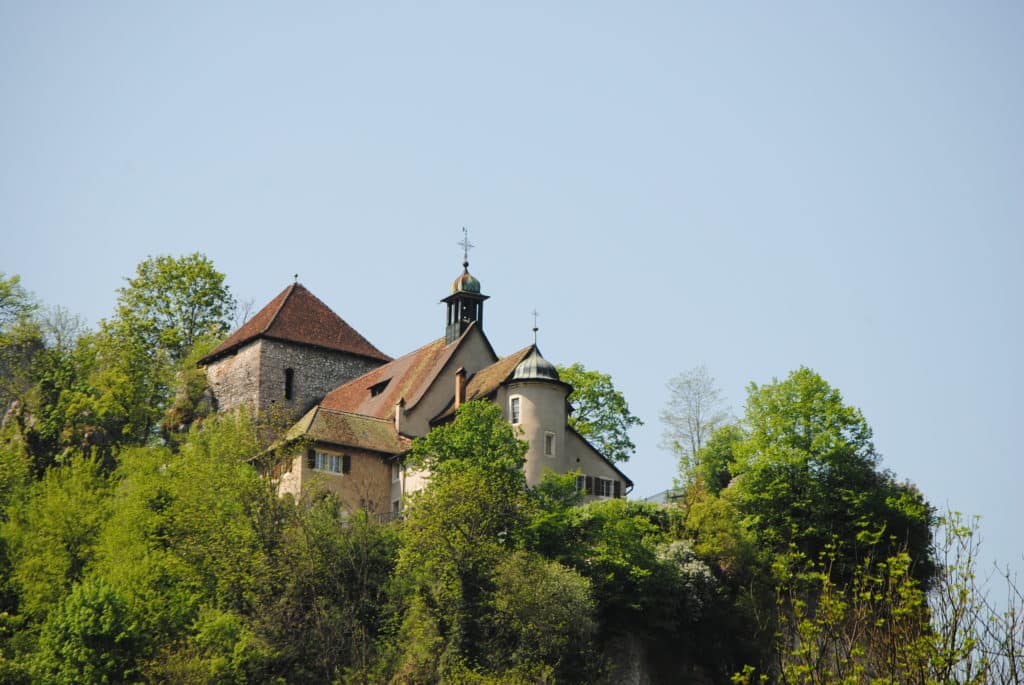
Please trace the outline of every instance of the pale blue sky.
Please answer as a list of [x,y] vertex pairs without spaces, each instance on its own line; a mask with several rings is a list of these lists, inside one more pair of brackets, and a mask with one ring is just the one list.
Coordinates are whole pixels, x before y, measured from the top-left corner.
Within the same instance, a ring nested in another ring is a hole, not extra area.
[[26,288],[95,322],[113,310],[116,289],[146,255],[204,252],[225,272],[237,297],[262,305],[289,283],[292,273],[381,349],[396,357],[444,333],[441,298],[460,269],[460,226],[471,230],[472,269],[489,295],[485,327],[500,354],[530,343],[531,309],[540,310],[540,348],[555,363],[578,362],[610,373],[646,426],[634,433],[639,452],[626,467],[642,497],[668,486],[675,461],[658,447],[666,378],[703,362],[740,413],[749,381],[766,382],[804,364],[816,369],[867,415],[887,468],[919,485],[931,502],[982,515],[988,555],[1021,567],[1021,475],[1022,299],[1024,284],[1024,4],[1007,2],[605,3],[241,3],[0,2],[0,271],[22,274]]

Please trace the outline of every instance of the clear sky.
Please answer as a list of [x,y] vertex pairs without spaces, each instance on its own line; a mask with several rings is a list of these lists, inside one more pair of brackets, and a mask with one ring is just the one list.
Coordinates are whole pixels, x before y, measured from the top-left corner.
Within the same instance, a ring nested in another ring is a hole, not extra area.
[[93,323],[113,312],[116,289],[146,255],[205,252],[226,275],[236,297],[261,307],[299,274],[301,281],[383,351],[396,357],[443,334],[442,298],[461,267],[461,226],[470,228],[472,269],[488,295],[485,330],[501,355],[530,344],[533,308],[540,312],[539,344],[547,358],[609,372],[646,425],[633,433],[639,452],[625,467],[641,497],[670,486],[675,460],[659,448],[666,379],[699,364],[708,365],[738,415],[750,380],[763,384],[804,364],[816,370],[866,414],[887,468],[918,485],[933,503],[981,515],[989,557],[1022,567],[1021,418],[1024,258],[1024,4],[1017,2],[686,3],[211,2],[115,3],[0,0],[0,270],[15,274],[48,305],[64,305]]

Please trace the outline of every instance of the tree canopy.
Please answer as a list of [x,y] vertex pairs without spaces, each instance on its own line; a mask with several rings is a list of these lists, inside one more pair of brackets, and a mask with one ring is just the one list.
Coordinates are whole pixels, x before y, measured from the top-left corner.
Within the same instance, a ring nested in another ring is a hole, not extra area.
[[621,392],[615,388],[610,375],[587,369],[579,362],[568,366],[558,366],[559,378],[573,386],[573,392],[568,396],[572,411],[568,419],[569,425],[590,442],[607,458],[616,462],[628,461],[635,450],[635,445],[629,437],[629,429],[643,425],[643,421],[630,412],[627,401]]
[[226,284],[224,274],[216,270],[212,262],[199,252],[180,257],[160,256],[148,258],[137,265],[135,277],[127,279],[127,286],[118,289],[118,301],[116,313],[110,324],[120,335],[140,342],[148,349],[166,351],[174,361],[182,360],[203,336],[221,337],[227,333],[235,310],[235,300]]
[[890,474],[877,469],[879,458],[872,440],[872,431],[860,410],[844,403],[841,394],[810,368],[802,367],[783,379],[762,386],[750,383],[744,419],[746,437],[731,446],[736,459],[731,471],[737,476],[733,492],[729,493],[747,518],[747,522],[769,545],[780,549],[792,543],[809,558],[815,558],[833,543],[842,545],[847,559],[861,558],[867,549],[883,558],[906,548],[925,576],[929,573],[930,528],[933,522],[931,508],[914,486],[896,483]]
[[[186,428],[171,440],[151,429],[168,402],[169,385],[202,354],[203,338],[224,323],[218,315],[197,326],[198,318],[156,315],[124,292],[145,283],[138,276],[122,291],[119,305],[138,304],[137,310],[117,314],[98,331],[82,333],[73,319],[44,313],[12,277],[0,277],[0,300],[15,303],[6,321],[4,384],[13,394],[0,435],[0,682],[382,683],[614,683],[641,676],[652,682],[848,683],[1018,682],[1023,668],[1022,594],[1009,578],[1007,611],[993,610],[976,571],[976,530],[954,515],[938,522],[921,492],[884,471],[865,416],[813,370],[801,367],[782,380],[750,385],[743,416],[730,423],[705,420],[685,439],[692,453],[686,497],[667,505],[612,499],[581,504],[574,474],[548,474],[536,488],[527,488],[522,467],[526,448],[492,402],[465,402],[451,421],[413,443],[406,467],[430,471],[424,489],[407,497],[403,515],[386,524],[321,490],[281,497],[253,463],[285,465],[296,455],[267,444],[266,418],[239,412],[189,422],[187,412],[174,415]],[[575,365],[562,372],[581,392],[577,428],[600,446],[603,411],[619,416],[610,425],[628,440],[629,410],[608,377]],[[189,396],[202,389],[196,374],[187,377]],[[148,259],[147,278],[168,265]],[[590,406],[582,398],[591,390],[599,396]]]

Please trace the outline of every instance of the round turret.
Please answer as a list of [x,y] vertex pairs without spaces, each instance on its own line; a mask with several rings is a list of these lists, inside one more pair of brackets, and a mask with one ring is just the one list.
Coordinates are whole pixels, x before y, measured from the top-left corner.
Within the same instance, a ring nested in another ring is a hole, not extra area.
[[559,374],[555,366],[541,355],[538,348],[535,345],[533,349],[519,364],[514,371],[512,375],[512,380],[539,380],[560,381]]

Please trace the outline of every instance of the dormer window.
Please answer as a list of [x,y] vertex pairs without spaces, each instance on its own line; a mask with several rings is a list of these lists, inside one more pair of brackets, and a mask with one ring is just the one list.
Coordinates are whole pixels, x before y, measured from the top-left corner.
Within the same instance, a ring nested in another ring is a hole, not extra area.
[[369,389],[371,397],[376,397],[383,393],[390,381],[390,379],[386,379],[373,385]]

